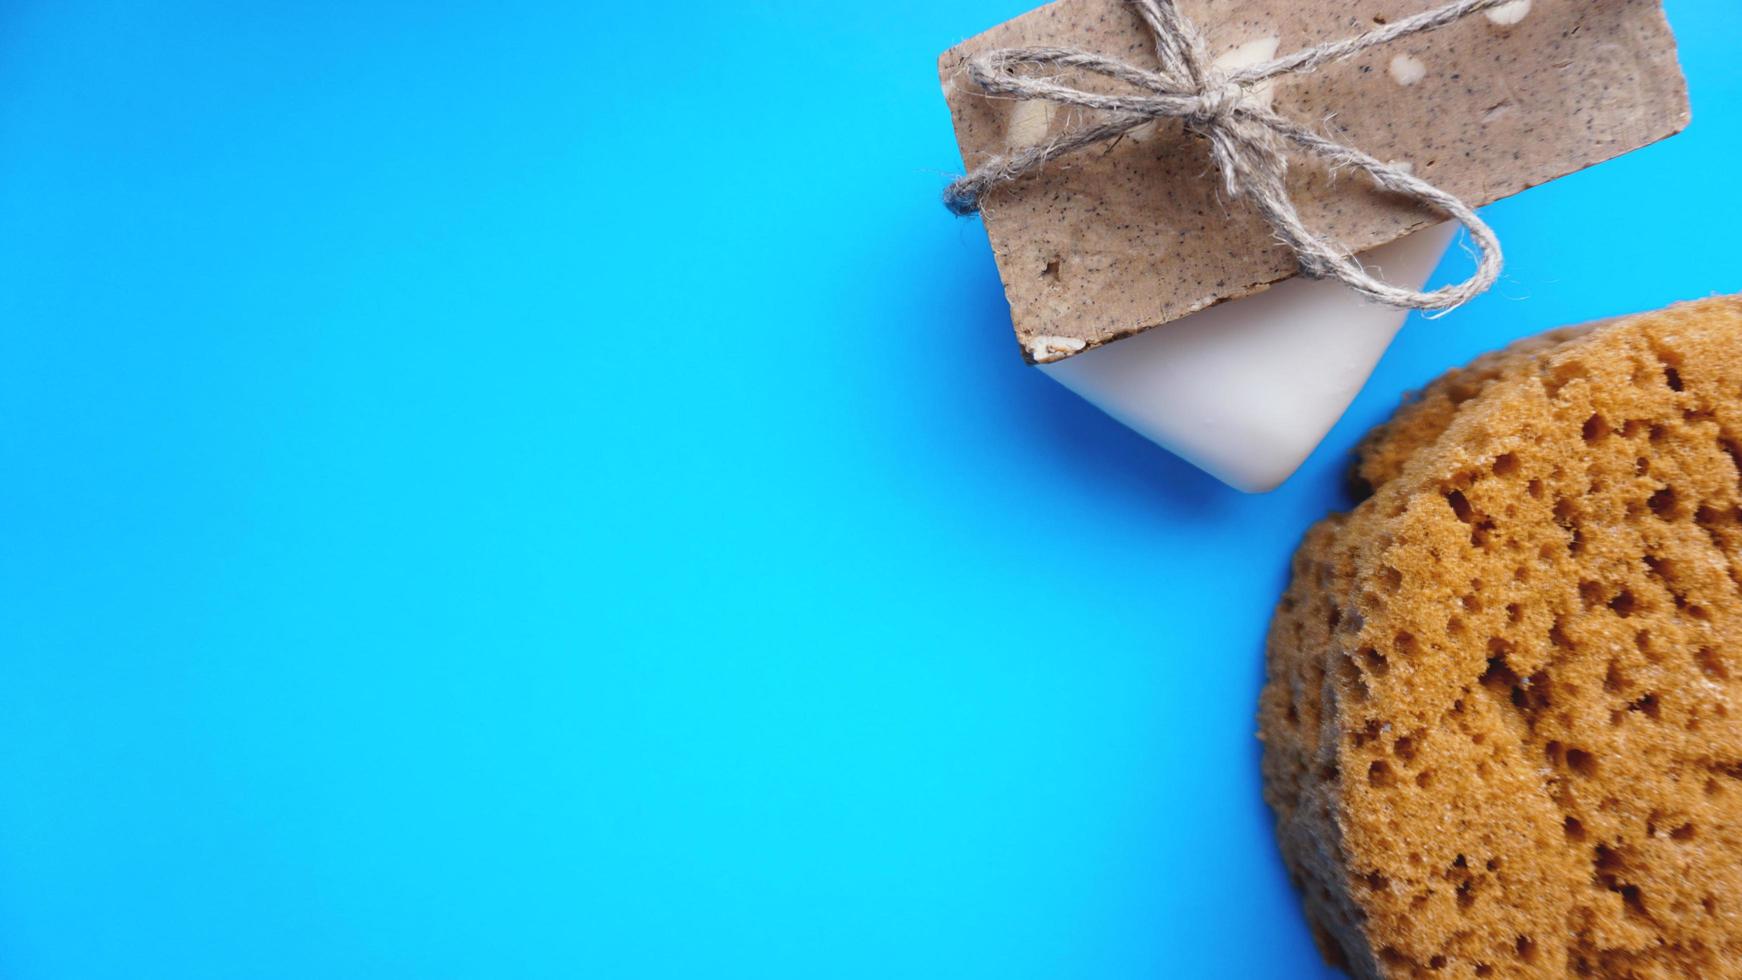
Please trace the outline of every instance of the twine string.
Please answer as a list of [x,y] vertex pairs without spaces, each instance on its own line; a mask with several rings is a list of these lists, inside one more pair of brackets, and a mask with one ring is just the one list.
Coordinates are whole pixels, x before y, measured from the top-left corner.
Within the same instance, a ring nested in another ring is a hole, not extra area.
[[[958,216],[977,212],[986,193],[1078,150],[1106,142],[1156,119],[1180,119],[1187,129],[1206,140],[1227,197],[1248,199],[1308,277],[1336,279],[1375,302],[1398,308],[1446,310],[1458,306],[1491,287],[1503,264],[1496,234],[1463,201],[1399,167],[1322,136],[1285,119],[1248,96],[1252,88],[1277,77],[1315,69],[1405,37],[1425,33],[1512,0],[1458,0],[1349,38],[1327,42],[1233,72],[1216,68],[1206,52],[1203,36],[1170,0],[1130,0],[1154,39],[1159,68],[1152,71],[1090,51],[1045,46],[995,49],[975,56],[968,63],[968,76],[985,94],[1080,107],[1105,114],[1096,122],[984,162],[946,188],[945,205]],[[1429,291],[1401,289],[1372,276],[1348,248],[1307,228],[1285,187],[1289,145],[1321,160],[1332,170],[1351,169],[1364,173],[1379,187],[1448,216],[1465,227],[1478,252],[1477,267],[1468,280]],[[1075,70],[1122,82],[1132,90],[1122,94],[1097,94],[1047,76],[1022,73],[1024,69]]]

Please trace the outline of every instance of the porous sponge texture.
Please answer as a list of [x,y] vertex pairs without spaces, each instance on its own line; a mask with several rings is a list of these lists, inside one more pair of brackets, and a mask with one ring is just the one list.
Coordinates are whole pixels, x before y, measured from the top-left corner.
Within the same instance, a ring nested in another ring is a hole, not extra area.
[[1560,328],[1521,339],[1505,348],[1482,355],[1467,365],[1447,372],[1404,401],[1390,420],[1372,429],[1358,445],[1354,476],[1369,492],[1395,476],[1418,448],[1431,444],[1442,433],[1463,403],[1477,396],[1498,381],[1513,379],[1532,369],[1539,354],[1581,337],[1600,324],[1592,323]]
[[1326,955],[1360,976],[1742,976],[1742,676],[1742,298],[1717,298],[1536,339],[1452,373],[1366,442],[1361,472],[1377,489],[1354,510],[1310,529],[1272,624],[1260,716],[1265,782],[1283,852]]

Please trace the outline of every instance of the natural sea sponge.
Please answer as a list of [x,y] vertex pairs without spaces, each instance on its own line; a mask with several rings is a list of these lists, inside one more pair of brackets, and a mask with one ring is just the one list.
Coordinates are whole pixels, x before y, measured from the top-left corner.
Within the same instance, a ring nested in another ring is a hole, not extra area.
[[1742,613],[1742,298],[1718,298],[1534,339],[1446,376],[1365,441],[1359,472],[1376,489],[1354,510],[1310,529],[1272,626],[1260,720],[1267,797],[1277,813],[1279,842],[1326,955],[1361,976],[1742,976]]
[[1514,378],[1532,369],[1540,354],[1586,334],[1600,322],[1559,328],[1520,339],[1502,349],[1482,355],[1464,367],[1452,369],[1406,399],[1391,418],[1366,434],[1357,449],[1353,476],[1369,492],[1396,475],[1416,449],[1434,442],[1463,404],[1497,381]]

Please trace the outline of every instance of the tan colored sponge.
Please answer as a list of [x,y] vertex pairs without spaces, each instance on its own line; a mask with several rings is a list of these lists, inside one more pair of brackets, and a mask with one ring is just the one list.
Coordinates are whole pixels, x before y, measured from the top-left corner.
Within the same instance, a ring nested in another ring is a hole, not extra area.
[[1326,956],[1360,976],[1742,977],[1742,464],[1742,298],[1718,298],[1534,338],[1445,376],[1364,441],[1357,470],[1375,491],[1350,514],[1333,516],[1308,531],[1272,626],[1260,718],[1266,788],[1284,855]]
[[1404,463],[1419,448],[1432,443],[1448,425],[1460,406],[1498,381],[1509,380],[1534,369],[1538,354],[1588,333],[1597,323],[1560,328],[1518,340],[1505,348],[1481,356],[1468,365],[1447,372],[1400,406],[1394,416],[1368,433],[1357,448],[1355,474],[1369,492],[1400,473]]

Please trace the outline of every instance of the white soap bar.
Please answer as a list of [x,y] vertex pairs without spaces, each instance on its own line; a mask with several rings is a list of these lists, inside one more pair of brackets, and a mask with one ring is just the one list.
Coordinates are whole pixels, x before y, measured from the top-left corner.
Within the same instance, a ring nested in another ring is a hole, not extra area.
[[[1040,369],[1125,424],[1239,490],[1262,493],[1276,487],[1300,466],[1350,404],[1406,317],[1406,312],[1365,301],[1340,283],[1296,277],[1255,295],[1230,301],[1148,331],[1069,358],[1039,365]],[[1362,260],[1393,285],[1419,289],[1431,274],[1456,228],[1445,222],[1364,253]]]

